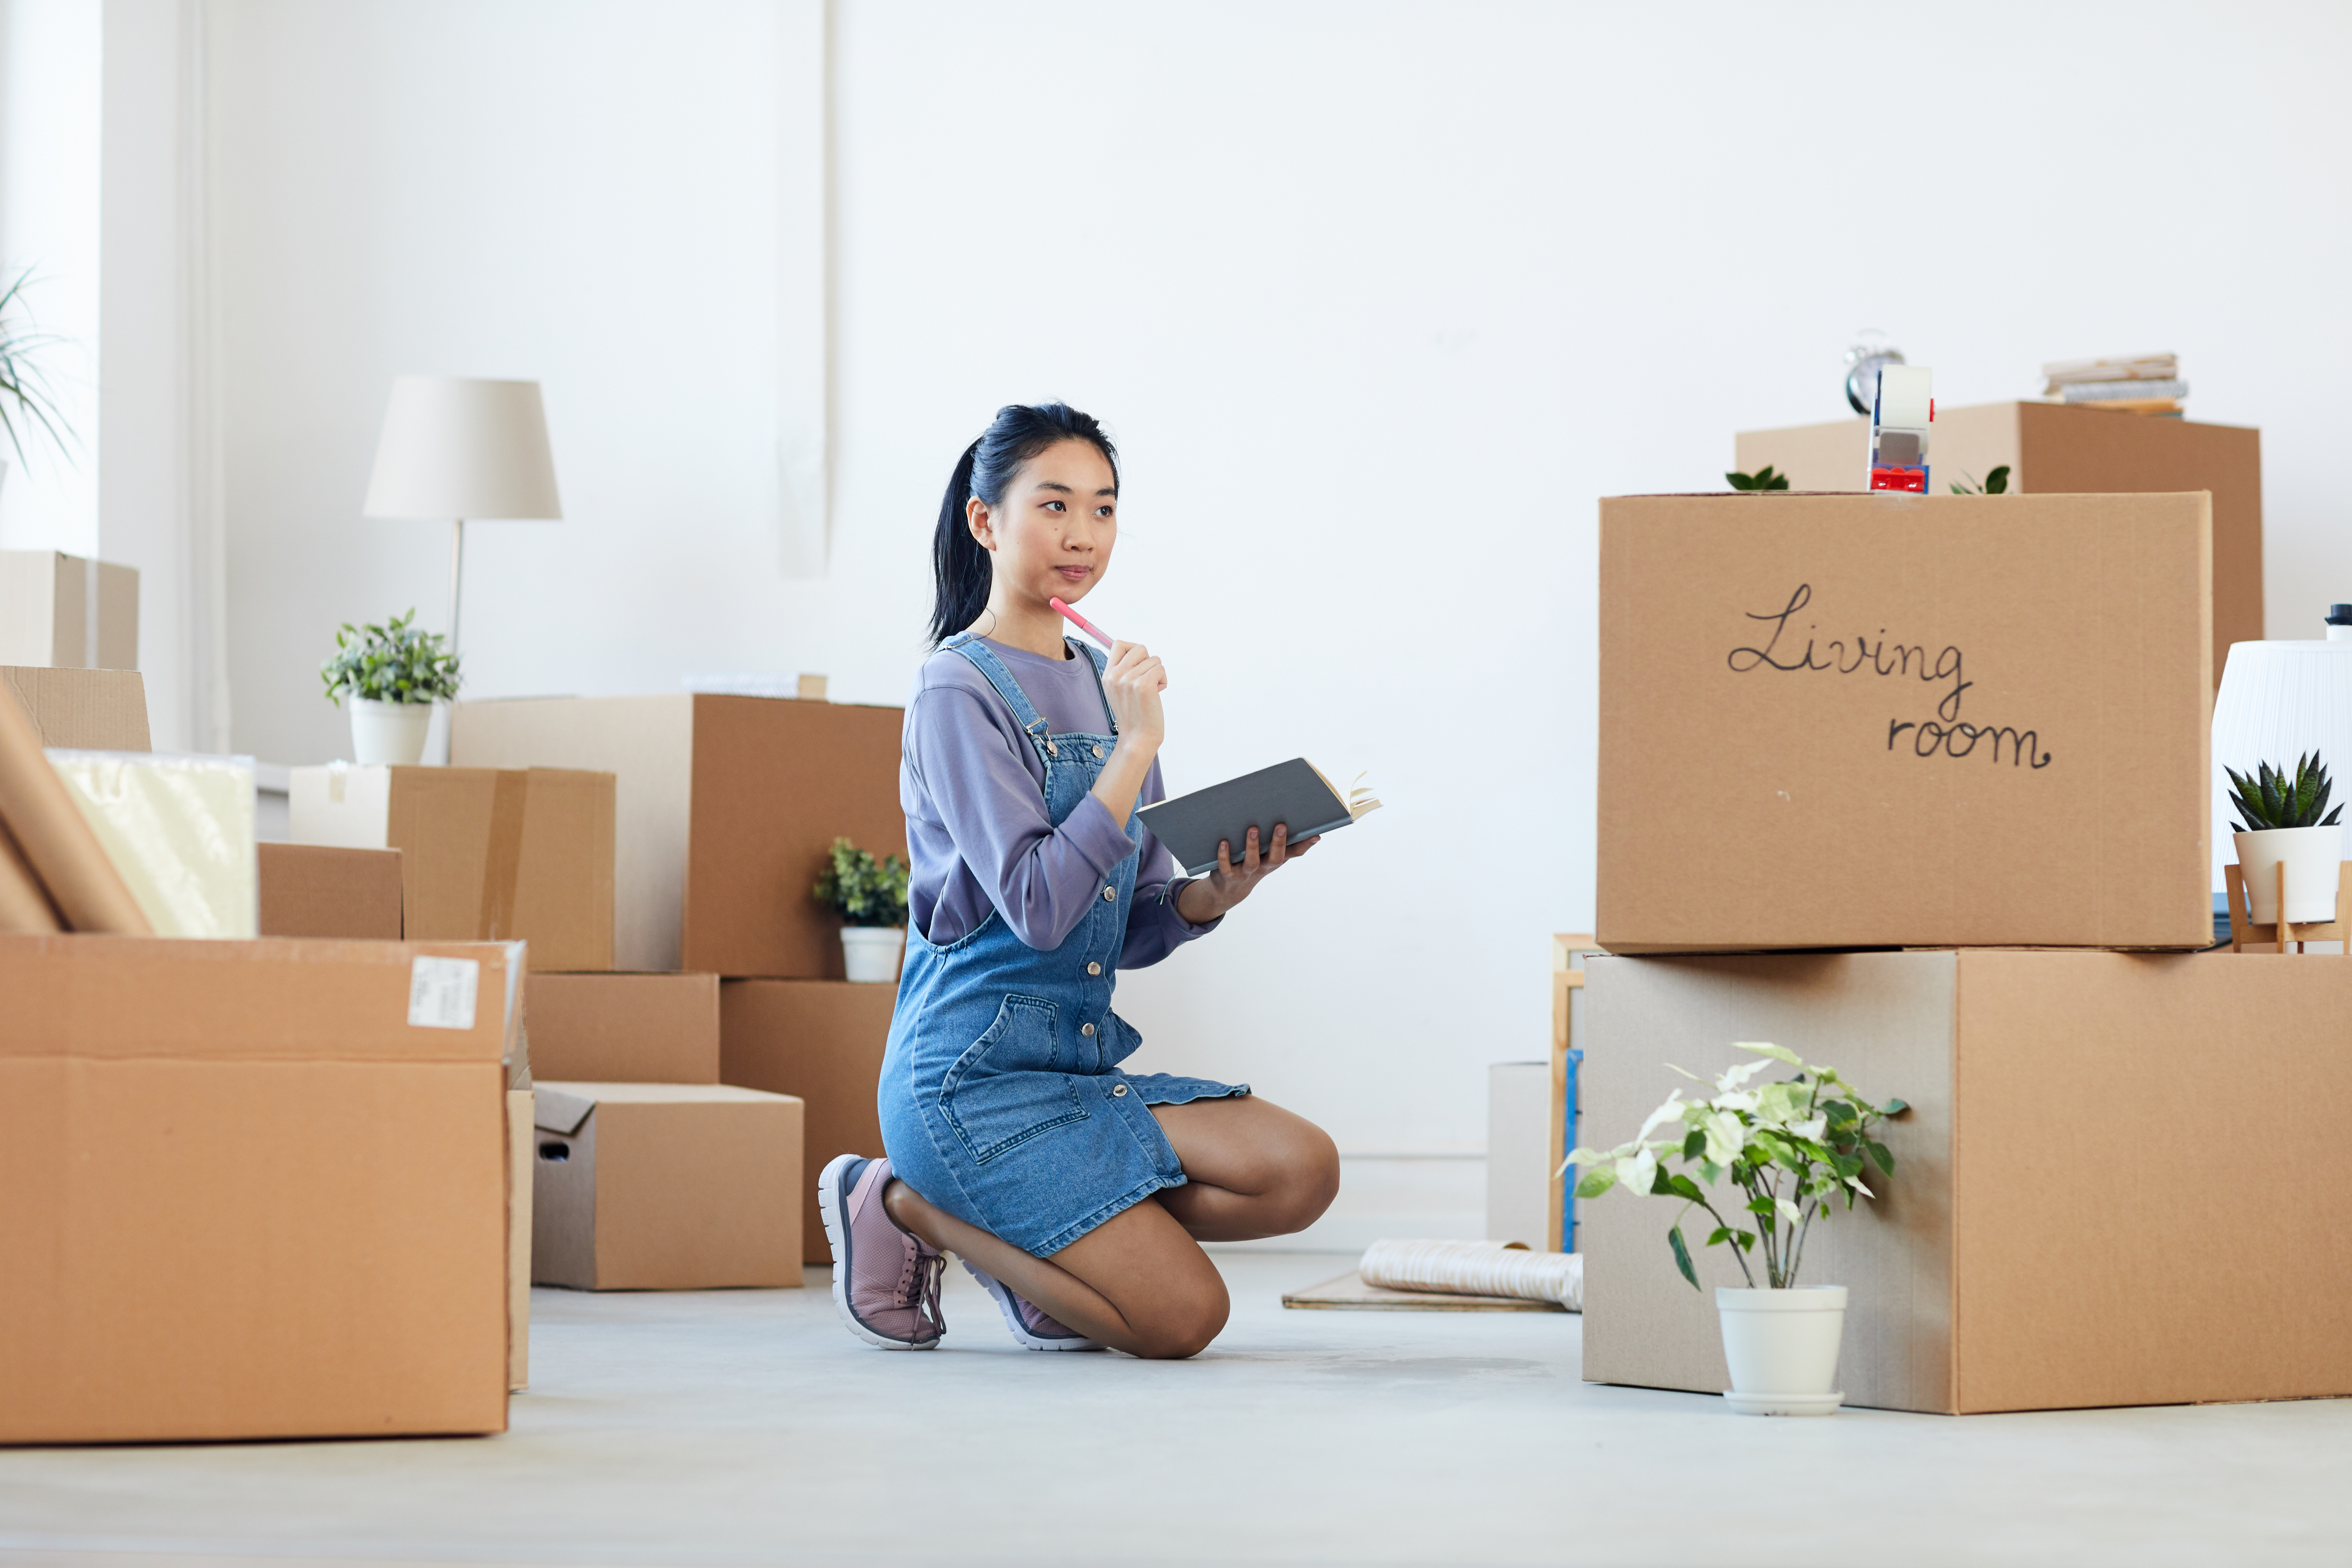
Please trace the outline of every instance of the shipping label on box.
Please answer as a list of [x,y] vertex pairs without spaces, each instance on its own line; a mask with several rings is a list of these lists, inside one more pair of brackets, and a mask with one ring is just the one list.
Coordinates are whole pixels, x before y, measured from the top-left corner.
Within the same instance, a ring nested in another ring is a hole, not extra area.
[[2208,499],[2203,495],[1972,497],[1738,495],[1605,500],[1601,510],[1598,941],[1616,952],[2012,943],[2181,949],[2210,942],[2206,861],[2209,726]]

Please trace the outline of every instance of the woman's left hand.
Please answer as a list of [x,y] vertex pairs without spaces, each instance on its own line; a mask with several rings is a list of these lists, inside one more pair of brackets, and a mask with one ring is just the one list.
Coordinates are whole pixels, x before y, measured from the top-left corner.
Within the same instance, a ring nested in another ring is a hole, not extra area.
[[1222,916],[1247,897],[1260,881],[1287,862],[1302,856],[1319,841],[1319,836],[1294,844],[1288,844],[1286,825],[1276,825],[1268,849],[1261,855],[1258,830],[1253,826],[1247,833],[1241,859],[1235,861],[1230,840],[1220,840],[1217,868],[1202,878],[1184,884],[1176,900],[1178,913],[1192,924],[1204,924]]

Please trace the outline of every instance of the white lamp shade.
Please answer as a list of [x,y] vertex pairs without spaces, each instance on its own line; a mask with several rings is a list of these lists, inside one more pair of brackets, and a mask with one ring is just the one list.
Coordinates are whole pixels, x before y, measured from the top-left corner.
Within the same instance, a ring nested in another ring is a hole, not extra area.
[[2263,762],[2291,769],[2300,756],[2317,750],[2336,783],[2331,803],[2352,803],[2352,642],[2276,640],[2232,644],[2215,705],[2212,729],[2214,890],[2223,890],[2222,867],[2236,861],[2226,767],[2249,775]]
[[400,376],[394,382],[363,510],[367,517],[393,519],[561,519],[562,515],[540,387],[536,382]]

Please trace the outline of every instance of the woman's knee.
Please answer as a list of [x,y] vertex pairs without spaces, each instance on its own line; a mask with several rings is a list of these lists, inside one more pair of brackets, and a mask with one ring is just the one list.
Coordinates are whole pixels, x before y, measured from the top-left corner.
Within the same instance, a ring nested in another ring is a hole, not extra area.
[[1205,1280],[1191,1281],[1164,1294],[1135,1327],[1137,1342],[1132,1352],[1144,1359],[1184,1359],[1200,1353],[1220,1334],[1230,1317],[1230,1299],[1221,1278],[1212,1270]]
[[1335,1200],[1340,1186],[1340,1163],[1335,1142],[1319,1128],[1301,1121],[1282,1152],[1282,1176],[1268,1195],[1273,1198],[1277,1234],[1289,1234],[1303,1230],[1317,1221]]

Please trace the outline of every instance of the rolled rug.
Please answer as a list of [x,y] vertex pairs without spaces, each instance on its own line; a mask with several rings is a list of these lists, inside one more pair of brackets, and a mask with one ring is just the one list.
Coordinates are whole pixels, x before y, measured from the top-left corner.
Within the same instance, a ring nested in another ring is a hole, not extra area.
[[0,934],[55,934],[63,927],[39,882],[18,852],[4,824],[0,824]]
[[0,824],[5,824],[16,847],[71,931],[131,935],[153,935],[152,925],[45,754],[38,733],[14,692],[0,686]]
[[1363,1255],[1358,1274],[1366,1285],[1392,1289],[1514,1298],[1558,1302],[1572,1311],[1581,1311],[1583,1260],[1581,1254],[1536,1253],[1517,1242],[1377,1239]]

